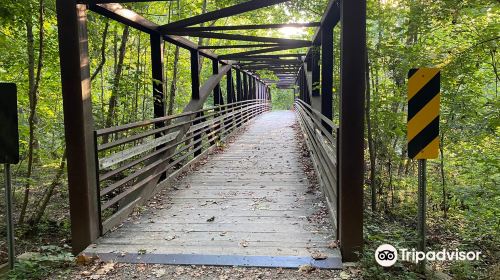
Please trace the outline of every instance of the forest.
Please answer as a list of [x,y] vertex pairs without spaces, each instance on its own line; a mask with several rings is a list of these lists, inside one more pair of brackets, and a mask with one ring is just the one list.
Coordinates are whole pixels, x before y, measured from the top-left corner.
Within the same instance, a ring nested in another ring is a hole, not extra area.
[[[408,159],[406,131],[407,119],[407,76],[409,68],[434,67],[441,69],[441,97],[439,158],[428,161],[427,212],[428,248],[453,250],[482,251],[482,259],[477,262],[437,262],[433,269],[452,277],[446,279],[494,279],[500,275],[500,99],[498,95],[499,71],[500,6],[497,0],[367,0],[367,42],[365,112],[364,248],[358,267],[364,279],[420,279],[420,275],[413,264],[400,263],[389,269],[377,266],[373,257],[374,250],[382,242],[412,247],[416,241],[417,191],[417,161]],[[16,253],[39,252],[41,258],[18,263],[8,276],[12,279],[46,279],[56,270],[63,279],[73,268],[74,258],[70,253],[71,240],[66,165],[66,155],[56,10],[56,0],[1,0],[0,5],[0,82],[17,83],[21,163],[12,167],[13,176]],[[93,118],[95,128],[100,129],[153,118],[153,83],[149,35],[89,11],[88,27]],[[207,23],[206,26],[215,26],[319,21],[327,5],[327,0],[293,0],[278,5]],[[167,115],[179,114],[191,98],[190,55],[188,51],[166,42],[164,53],[164,71]],[[123,4],[153,21],[164,24],[240,3],[245,0],[178,0]],[[236,31],[249,35],[311,40],[315,28],[288,28]],[[334,46],[333,123],[339,123],[340,26],[334,28]],[[273,110],[292,110],[295,90],[281,89],[273,85],[271,89]],[[5,216],[2,209],[0,227],[0,263],[7,262]],[[200,57],[200,78],[202,85],[212,73],[211,61]],[[189,38],[199,45],[218,45],[226,42],[220,39]],[[260,71],[259,76],[268,79],[276,78],[272,72]],[[225,77],[221,83],[223,97],[227,94]],[[5,210],[4,191],[0,195],[0,206]],[[304,52],[304,48],[283,51],[296,54]],[[218,54],[231,53],[228,49],[214,50]],[[204,107],[214,103],[211,95]]]

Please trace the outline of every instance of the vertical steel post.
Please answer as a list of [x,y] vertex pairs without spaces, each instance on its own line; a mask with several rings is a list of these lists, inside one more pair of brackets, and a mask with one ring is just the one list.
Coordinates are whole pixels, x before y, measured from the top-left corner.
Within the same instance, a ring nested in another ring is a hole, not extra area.
[[11,175],[10,164],[4,164],[5,192],[6,213],[5,214],[6,222],[7,238],[8,256],[9,268],[12,270],[14,267],[15,260],[14,239],[14,225],[12,217],[12,200],[11,179]]
[[[222,104],[221,91],[220,87],[220,83],[216,83],[218,84],[216,85],[213,92],[214,96],[214,106],[218,106]],[[217,75],[219,72],[219,65],[218,60],[214,59],[212,61],[212,73],[213,75]]]
[[[418,245],[417,247],[418,251],[425,252],[426,250],[425,244],[426,242],[426,159],[419,159],[418,162],[418,222],[417,226],[418,236]],[[425,260],[421,260],[418,265],[419,272],[425,272]]]
[[78,4],[76,0],[56,0],[58,33],[61,73],[64,118],[67,155],[68,182],[71,220],[72,244],[73,253],[77,254],[81,252],[99,236],[100,232],[96,178],[95,151],[93,133],[94,127],[91,100],[87,29],[87,10],[86,5]]
[[243,73],[243,100],[248,100],[249,87],[248,82],[248,74],[244,72]]
[[[155,34],[150,34],[151,60],[151,66],[153,85],[153,96],[154,118],[158,118],[166,116],[166,109],[164,87],[165,82],[164,75],[164,42],[162,36]],[[156,129],[157,129],[165,126],[165,122],[158,122],[154,124]],[[155,138],[161,137],[164,133],[156,133]],[[162,149],[166,145],[160,145],[155,149]],[[165,172],[159,180],[163,180],[166,176]]]
[[190,54],[191,54],[190,58],[191,66],[191,72],[192,92],[192,98],[193,100],[197,100],[200,98],[199,94],[200,86],[199,65],[199,52],[196,50],[191,50]]
[[[192,95],[191,100],[200,100],[200,91],[199,58],[199,52],[196,50],[191,50],[190,54],[191,54],[190,58],[191,66],[191,75]],[[202,145],[202,141],[201,141],[193,145],[194,152],[194,156],[198,156],[201,152]],[[202,135],[200,134],[193,137],[193,141],[197,141],[202,139]],[[197,118],[202,116],[201,113],[198,113],[194,116]],[[193,125],[200,123],[200,120],[198,120],[193,122]]]
[[[150,34],[152,72],[153,86],[154,118],[157,118],[165,116],[165,101],[164,86],[165,78],[164,80],[163,61],[164,43],[162,37],[156,34]],[[156,123],[155,126],[157,128],[164,126],[164,122]]]
[[[193,137],[193,141],[199,141],[198,143],[194,144],[193,148],[194,150],[194,155],[195,157],[199,156],[202,152],[202,133],[199,134]],[[193,125],[201,124],[199,123],[203,122],[203,119],[201,119],[204,115],[204,113],[203,112],[199,112],[196,114],[196,118],[199,119],[195,121],[194,120]],[[198,131],[193,132],[196,133],[198,133]],[[201,128],[200,131],[202,130]]]
[[232,73],[232,69],[230,69],[227,73],[227,104],[230,104],[234,102],[234,93],[233,84]]
[[242,86],[241,75],[241,71],[237,69],[236,72],[236,84],[237,96],[237,100],[238,102],[243,100]]
[[[321,61],[322,61],[320,70],[321,74],[321,111],[324,116],[329,119],[333,121],[333,68],[334,58],[333,54],[334,50],[333,34],[334,30],[334,24],[330,18],[327,18],[321,27],[320,31],[321,33]],[[330,132],[333,132],[331,126],[322,121],[323,126]]]
[[[340,234],[341,250],[344,261],[356,261],[362,251],[363,241],[363,186],[364,164],[364,117],[366,34],[366,0],[351,0],[341,2],[341,19],[342,23],[341,40],[341,83],[340,106],[340,160],[339,164],[340,192]],[[330,80],[330,74],[326,79]],[[323,55],[329,56],[328,52]],[[331,87],[329,81],[327,86]]]

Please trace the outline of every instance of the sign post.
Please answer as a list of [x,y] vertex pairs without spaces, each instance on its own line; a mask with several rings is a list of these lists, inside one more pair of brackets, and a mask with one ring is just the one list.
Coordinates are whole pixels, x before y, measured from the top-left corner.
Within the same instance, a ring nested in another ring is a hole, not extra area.
[[8,247],[9,265],[10,269],[13,269],[15,260],[14,241],[14,226],[12,216],[12,200],[11,177],[10,164],[17,164],[19,161],[19,143],[18,128],[17,105],[17,89],[15,84],[9,83],[0,83],[0,163],[4,164],[5,195],[6,211],[7,243]]
[[[418,223],[417,227],[418,237],[418,244],[417,249],[425,253],[426,213],[426,160],[438,158],[439,151],[439,121],[440,99],[440,70],[433,68],[419,68],[417,69],[411,69],[408,74],[408,128],[407,132],[408,146],[408,156],[409,158],[418,160]],[[419,271],[425,272],[425,261],[419,262]]]

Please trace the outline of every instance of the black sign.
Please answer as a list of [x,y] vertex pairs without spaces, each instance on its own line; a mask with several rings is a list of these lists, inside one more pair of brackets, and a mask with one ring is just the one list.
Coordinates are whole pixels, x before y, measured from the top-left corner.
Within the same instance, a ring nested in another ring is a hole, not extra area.
[[17,107],[17,89],[15,84],[11,83],[0,83],[0,163],[17,164],[19,161],[19,143]]

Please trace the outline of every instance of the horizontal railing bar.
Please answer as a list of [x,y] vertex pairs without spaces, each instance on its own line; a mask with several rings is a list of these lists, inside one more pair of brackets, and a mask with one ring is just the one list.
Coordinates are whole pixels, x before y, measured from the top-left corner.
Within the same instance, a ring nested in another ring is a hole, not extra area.
[[296,99],[296,101],[297,101],[311,110],[318,116],[327,124],[333,129],[337,129],[337,126],[329,119],[322,114],[322,113],[315,109],[310,106],[310,105],[299,99]]
[[[213,113],[195,118],[191,120],[182,122],[152,130],[144,132],[143,133],[120,139],[115,141],[100,145],[97,147],[98,152],[104,151],[124,144],[139,140],[146,137],[166,131],[198,120],[202,120],[218,114],[222,114],[232,109],[226,109],[223,111],[216,111]],[[242,107],[246,105],[239,105],[238,109]],[[213,110],[211,109],[206,109],[206,111]],[[251,104],[247,106],[252,106]]]
[[[336,170],[336,162],[334,163],[328,156],[327,152],[321,144],[314,134],[314,128],[307,124],[306,117],[304,114],[304,110],[298,108],[299,119],[304,132],[307,134],[306,143],[308,143],[309,149],[313,149],[313,160],[316,169],[319,174],[321,180],[327,180],[328,186],[332,186],[333,188],[328,188],[324,191],[333,199],[336,199],[337,194],[337,190],[333,186],[336,183],[337,179],[335,172],[331,172],[331,170]],[[329,177],[334,174],[333,178]],[[324,155],[327,154],[327,157]]]
[[[158,150],[153,153],[129,163],[119,168],[109,172],[105,174],[99,178],[99,181],[103,181],[130,168],[152,157],[161,153],[182,143],[188,140],[193,137],[191,137],[184,137],[179,141],[172,144],[166,147],[164,147]],[[197,136],[203,132],[199,132],[195,134],[193,134],[193,136]],[[221,122],[225,121],[225,119],[221,121]]]
[[299,108],[307,114],[309,118],[313,120],[313,121],[316,125],[331,142],[336,142],[332,135],[332,133],[327,130],[326,129],[322,124],[320,121],[313,117],[312,113],[305,109],[300,103],[296,103]]
[[99,137],[113,133],[120,132],[126,130],[135,128],[154,124],[160,122],[164,122],[170,120],[195,114],[209,110],[220,108],[222,108],[236,104],[253,102],[264,99],[253,99],[251,100],[247,100],[221,105],[214,107],[199,110],[190,112],[183,113],[175,115],[162,117],[149,120],[141,121],[124,125],[107,128],[100,129],[95,131],[98,137]]
[[160,171],[149,176],[139,182],[130,188],[116,196],[102,205],[101,210],[104,210],[115,204],[124,198],[149,182],[155,178],[159,176],[186,158],[190,155],[194,153],[196,151],[191,151],[168,165]]
[[[126,197],[153,179],[159,176],[192,154],[199,149],[192,149],[192,150],[168,165],[160,171],[147,177],[113,198],[102,205],[101,211],[106,209],[110,207]],[[251,114],[254,116],[263,111],[267,109],[267,104],[261,104],[265,106],[258,107],[255,111],[254,108],[249,108],[237,116],[241,119],[239,123],[232,122],[231,127],[225,131],[230,131],[242,121],[243,114],[250,114],[249,111],[254,111],[256,112]],[[182,148],[182,150],[188,149],[204,139],[202,138]],[[216,135],[206,141],[209,143],[213,142],[213,141],[220,136]],[[207,135],[217,134],[218,130],[223,129],[222,125],[221,127]],[[169,159],[176,155],[180,154],[177,151],[177,153],[169,157]],[[205,130],[208,130],[212,127],[206,127]],[[181,143],[187,141],[185,138]],[[167,159],[162,159],[162,161],[169,160]],[[236,118],[234,116],[233,120]],[[152,165],[149,165],[148,167],[148,168]],[[209,146],[212,147],[213,145]],[[126,181],[129,182],[130,180]],[[223,123],[223,121],[220,122]]]
[[[134,173],[102,190],[101,193],[101,197],[107,194],[113,190],[145,173],[150,170],[151,164],[146,167],[142,168],[143,172],[138,172]],[[211,130],[215,125],[205,127],[201,130],[195,133],[192,133],[189,137],[185,137],[181,140],[175,143],[161,149],[155,152],[154,155],[156,155],[189,140],[193,139],[193,138],[202,134],[208,130]],[[153,155],[150,155],[130,163],[127,167],[132,167],[140,163],[153,156]],[[120,168],[120,172],[115,172],[113,171],[108,173],[103,176],[106,179],[123,171],[129,168]],[[162,161],[168,160],[178,154],[181,151],[178,151],[166,159],[162,159]],[[220,131],[221,127],[213,132],[209,134]],[[156,160],[153,164],[157,164],[154,167],[158,165]],[[105,180],[100,178],[100,181]],[[190,145],[186,147],[191,147]]]

